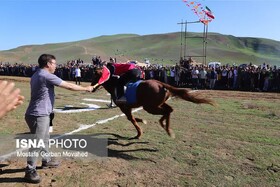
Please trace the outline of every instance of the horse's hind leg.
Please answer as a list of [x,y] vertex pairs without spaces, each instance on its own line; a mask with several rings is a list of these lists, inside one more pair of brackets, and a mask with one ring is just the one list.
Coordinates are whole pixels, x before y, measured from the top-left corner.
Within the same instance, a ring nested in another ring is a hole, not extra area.
[[166,120],[166,116],[164,115],[160,118],[159,122],[162,128],[165,129],[166,129],[166,125],[164,123],[165,118]]
[[170,137],[175,138],[175,136],[171,128],[170,127],[170,114],[173,112],[173,108],[167,104],[165,102],[162,106],[163,109],[164,107],[165,113],[164,115],[160,120],[162,120],[162,126],[163,124],[163,120],[162,118],[165,118],[166,122],[165,127],[165,129],[169,136],[172,136]]
[[[143,108],[149,113],[157,115],[164,115],[160,118],[159,122],[161,126],[165,129],[169,136],[174,137],[174,135],[172,131],[172,129],[170,129],[170,115],[173,110],[172,107],[165,103],[160,106],[153,107],[149,106],[144,106]],[[165,125],[164,123],[165,120]]]
[[[138,124],[137,121],[132,114],[131,109],[132,108],[121,108],[120,106],[121,111],[125,114],[128,120],[132,122],[132,123],[136,129],[137,131],[137,135],[133,138],[130,139],[140,139],[140,138],[142,134],[142,130]],[[138,118],[137,118],[138,120],[140,119]]]
[[147,121],[140,118],[136,118],[134,119],[138,122],[141,122],[145,124],[147,124]]

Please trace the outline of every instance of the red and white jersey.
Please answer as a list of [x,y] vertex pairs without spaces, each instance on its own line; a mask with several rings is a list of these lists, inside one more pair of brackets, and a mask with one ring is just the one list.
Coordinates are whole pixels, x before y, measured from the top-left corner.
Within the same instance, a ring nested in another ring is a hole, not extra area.
[[114,65],[113,63],[114,69],[114,75],[119,75],[119,76],[125,73],[129,70],[137,68],[135,65],[136,64],[131,64],[127,63],[125,64],[119,63],[115,63]]
[[[116,75],[120,76],[128,71],[132,69],[139,68],[133,64],[129,64],[115,63],[113,64],[112,65],[114,69],[113,74]],[[109,69],[105,66],[104,66],[102,71],[102,75],[98,82],[98,84],[102,84],[109,80],[109,79],[111,75],[111,73]]]

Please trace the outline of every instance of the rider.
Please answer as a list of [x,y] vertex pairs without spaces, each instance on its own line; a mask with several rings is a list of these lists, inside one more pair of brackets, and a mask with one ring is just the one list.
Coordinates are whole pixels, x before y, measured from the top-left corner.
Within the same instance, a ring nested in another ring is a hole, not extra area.
[[104,66],[102,71],[102,75],[97,84],[94,85],[94,89],[98,86],[104,83],[110,79],[112,77],[116,77],[118,78],[116,91],[117,91],[116,95],[117,99],[116,102],[117,104],[126,103],[126,99],[124,95],[124,87],[128,82],[140,80],[141,76],[141,69],[134,64],[130,63],[123,64],[125,63],[108,63],[107,66]]

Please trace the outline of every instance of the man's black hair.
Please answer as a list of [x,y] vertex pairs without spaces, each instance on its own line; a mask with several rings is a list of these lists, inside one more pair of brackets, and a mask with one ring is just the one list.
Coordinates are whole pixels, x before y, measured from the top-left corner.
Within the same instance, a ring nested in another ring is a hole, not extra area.
[[49,62],[54,59],[55,60],[56,59],[54,55],[48,54],[42,54],[39,58],[38,60],[39,68],[44,68],[47,64]]

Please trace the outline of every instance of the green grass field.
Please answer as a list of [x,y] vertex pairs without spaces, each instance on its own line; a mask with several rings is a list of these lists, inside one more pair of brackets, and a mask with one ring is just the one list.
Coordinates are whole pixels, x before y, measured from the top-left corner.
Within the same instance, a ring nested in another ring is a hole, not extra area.
[[[171,118],[171,127],[176,135],[175,139],[170,138],[158,123],[159,117],[149,114],[141,110],[134,115],[147,120],[148,124],[140,124],[144,132],[141,140],[128,140],[137,134],[133,126],[125,117],[120,117],[103,124],[98,124],[93,127],[77,133],[79,135],[87,135],[93,138],[108,139],[108,157],[100,157],[93,155],[95,159],[69,158],[62,158],[62,163],[60,169],[37,170],[43,179],[41,186],[250,186],[254,187],[275,186],[280,186],[280,95],[276,93],[259,93],[224,91],[198,91],[202,96],[211,97],[218,103],[219,107],[213,107],[206,105],[197,105],[174,98],[167,102],[174,108]],[[55,108],[62,108],[66,105],[77,107],[85,106],[80,103],[90,103],[100,105],[101,109],[86,112],[65,114],[57,113],[54,122],[54,134],[64,134],[78,128],[81,124],[86,125],[94,124],[99,120],[106,119],[122,113],[118,108],[108,109],[105,103],[87,102],[83,98],[102,99],[109,100],[110,98],[103,89],[93,94],[68,91],[57,87]],[[28,131],[23,117],[28,104],[30,91],[28,79],[13,78],[25,97],[25,103],[16,110],[10,113],[1,120],[0,137],[14,136]],[[4,186],[33,186],[20,181],[24,174],[25,160],[13,157],[8,160],[0,163],[0,184]]]

